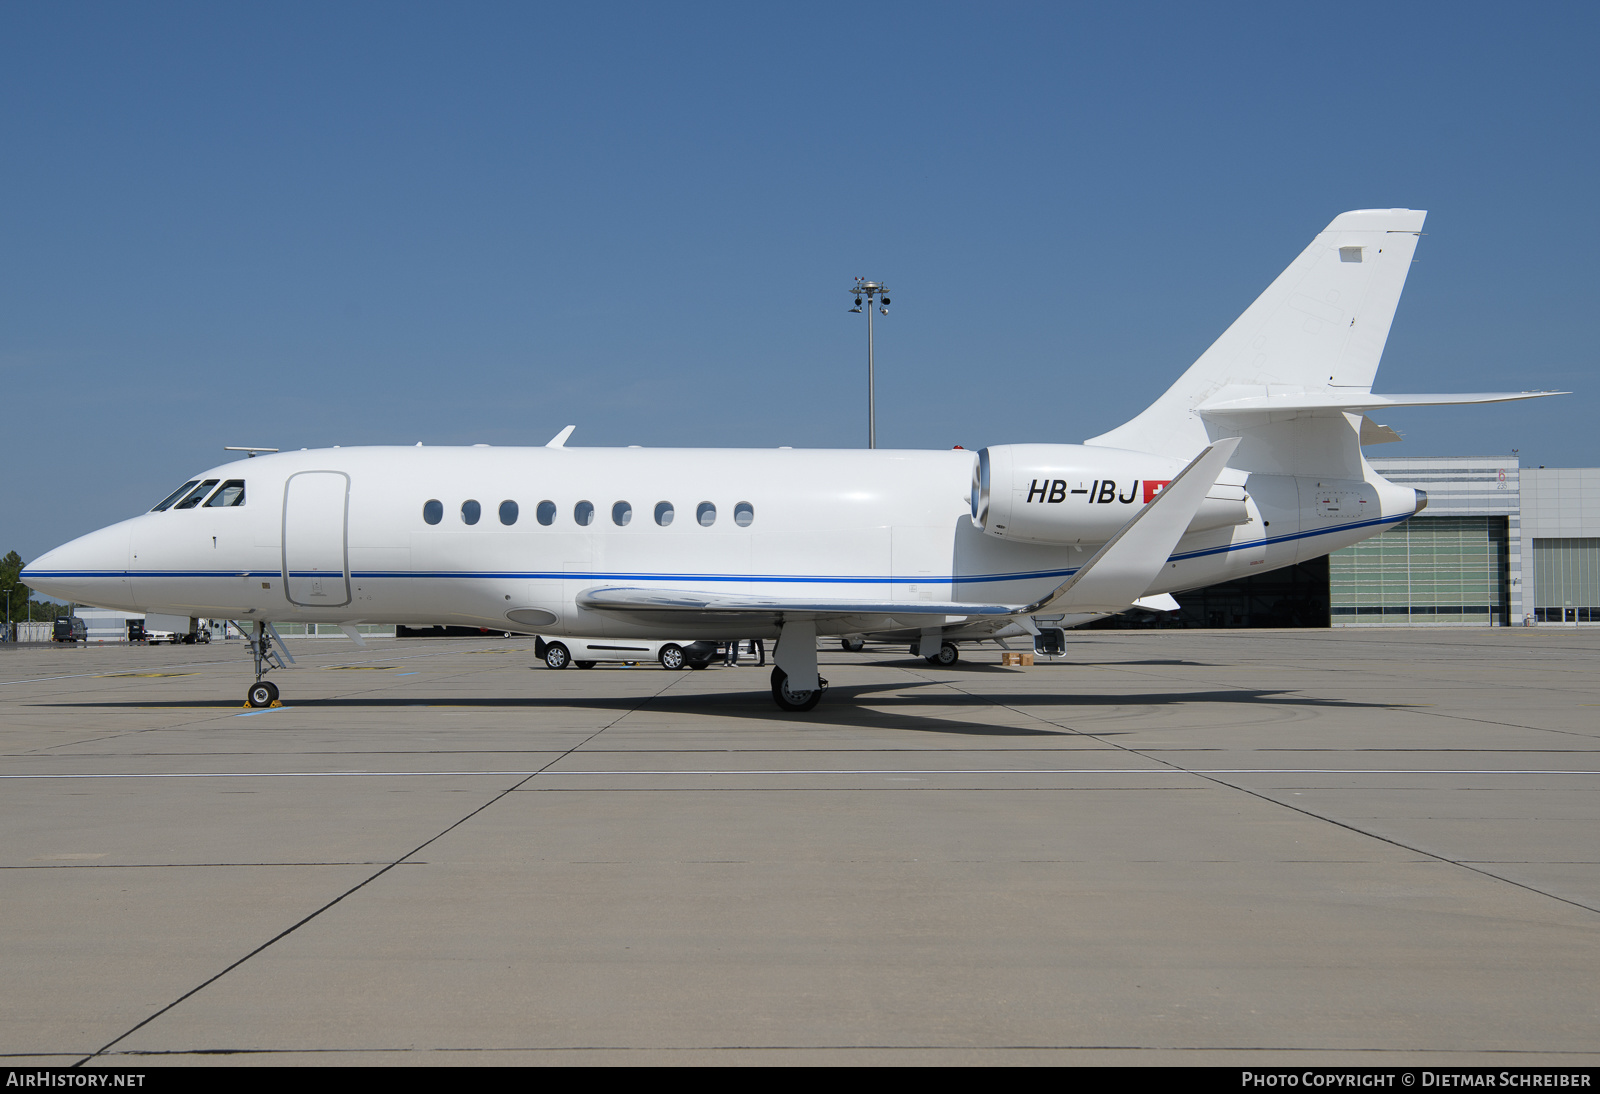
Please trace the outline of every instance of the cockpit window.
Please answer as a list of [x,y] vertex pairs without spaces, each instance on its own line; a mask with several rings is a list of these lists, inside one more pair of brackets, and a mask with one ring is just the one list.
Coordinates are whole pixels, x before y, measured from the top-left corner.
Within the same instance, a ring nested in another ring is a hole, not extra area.
[[185,495],[189,491],[198,484],[198,480],[189,480],[150,511],[155,512],[164,511],[172,505],[174,501]]
[[174,510],[191,509],[199,505],[206,495],[218,484],[219,480],[204,480],[181,501],[174,506]]
[[245,501],[245,480],[228,480],[205,502],[205,507],[223,507],[242,506]]

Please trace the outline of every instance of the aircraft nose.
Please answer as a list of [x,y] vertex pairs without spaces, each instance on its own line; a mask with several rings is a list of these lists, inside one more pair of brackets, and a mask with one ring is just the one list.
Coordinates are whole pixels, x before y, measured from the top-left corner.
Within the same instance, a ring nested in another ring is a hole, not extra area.
[[27,565],[21,572],[21,580],[31,588],[56,598],[93,603],[97,593],[120,590],[125,586],[129,561],[130,533],[124,522],[75,539],[46,553]]

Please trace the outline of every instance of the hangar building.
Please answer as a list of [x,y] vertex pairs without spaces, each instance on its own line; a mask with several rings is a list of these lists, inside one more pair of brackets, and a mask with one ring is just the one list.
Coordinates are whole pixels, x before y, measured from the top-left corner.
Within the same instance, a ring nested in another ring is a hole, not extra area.
[[1526,468],[1513,456],[1372,458],[1373,467],[1393,482],[1427,491],[1429,503],[1423,513],[1375,537],[1312,562],[1179,595],[1180,612],[1163,618],[1141,613],[1100,622],[1099,626],[1266,627],[1600,625],[1600,468]]

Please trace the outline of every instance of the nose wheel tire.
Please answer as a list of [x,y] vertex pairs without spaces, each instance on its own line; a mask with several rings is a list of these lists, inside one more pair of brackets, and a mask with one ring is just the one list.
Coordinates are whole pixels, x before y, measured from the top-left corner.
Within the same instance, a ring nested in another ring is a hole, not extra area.
[[548,644],[544,658],[547,667],[551,669],[565,669],[571,662],[570,652],[564,644],[557,642]]
[[787,674],[775,666],[771,678],[773,700],[781,710],[792,712],[803,712],[812,710],[819,702],[823,691],[827,686],[827,682],[819,677],[819,686],[816,690],[802,691],[789,689]]
[[269,707],[279,699],[279,690],[276,685],[268,681],[259,681],[250,687],[247,693],[247,704],[253,708],[264,708]]

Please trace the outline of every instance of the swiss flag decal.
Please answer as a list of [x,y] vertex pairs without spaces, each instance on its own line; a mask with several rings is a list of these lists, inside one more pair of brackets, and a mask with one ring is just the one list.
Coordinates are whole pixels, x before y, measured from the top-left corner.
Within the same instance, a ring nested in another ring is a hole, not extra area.
[[1143,499],[1145,503],[1151,502],[1155,497],[1161,493],[1171,480],[1145,480],[1144,483]]

